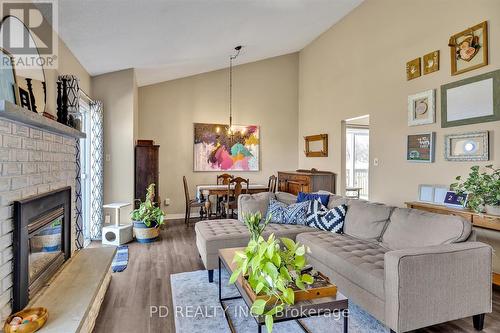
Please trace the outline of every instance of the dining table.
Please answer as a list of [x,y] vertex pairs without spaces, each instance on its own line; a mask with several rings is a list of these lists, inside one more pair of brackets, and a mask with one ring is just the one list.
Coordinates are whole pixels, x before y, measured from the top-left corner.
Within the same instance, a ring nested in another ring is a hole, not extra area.
[[[204,216],[210,217],[211,213],[210,214],[211,209],[210,196],[215,196],[222,197],[227,195],[229,191],[234,191],[234,185],[212,184],[200,184],[196,186],[196,199],[200,202],[204,202],[206,203],[202,209],[201,215]],[[269,190],[268,185],[260,184],[248,184],[248,192],[246,185],[242,185],[242,193],[252,194],[262,192],[268,192]],[[216,215],[219,215],[220,210],[218,208]],[[216,203],[217,205],[220,203]]]

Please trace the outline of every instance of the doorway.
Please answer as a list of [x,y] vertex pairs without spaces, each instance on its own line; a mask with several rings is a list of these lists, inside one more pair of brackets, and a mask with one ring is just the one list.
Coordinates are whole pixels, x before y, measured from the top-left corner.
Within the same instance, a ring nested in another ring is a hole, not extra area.
[[370,122],[369,115],[345,120],[345,183],[346,195],[356,197],[367,200],[369,199],[369,141],[369,126]]

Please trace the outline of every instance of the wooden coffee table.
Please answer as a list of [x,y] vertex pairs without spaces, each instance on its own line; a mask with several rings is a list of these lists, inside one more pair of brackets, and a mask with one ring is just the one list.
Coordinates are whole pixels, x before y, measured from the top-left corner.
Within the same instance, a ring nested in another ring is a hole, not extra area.
[[[343,316],[343,332],[348,333],[348,299],[338,291],[335,297],[324,297],[311,300],[297,302],[293,305],[286,307],[282,314],[274,317],[274,322],[277,323],[287,321],[295,320],[298,324],[305,332],[310,332],[299,319],[315,316],[320,316],[330,314],[337,314]],[[219,259],[219,268],[218,273],[219,279],[218,283],[219,291],[219,301],[224,310],[226,319],[232,333],[236,332],[229,316],[226,312],[227,308],[224,304],[225,301],[242,298],[249,309],[251,309],[252,301],[242,285],[241,275],[234,284],[241,296],[222,298],[222,292],[221,269],[223,266],[231,275],[236,266],[233,262],[235,251],[239,250],[243,251],[245,248],[228,248],[226,249],[220,249],[218,253]],[[265,316],[254,316],[258,327],[258,333],[262,333],[262,326],[265,326]]]

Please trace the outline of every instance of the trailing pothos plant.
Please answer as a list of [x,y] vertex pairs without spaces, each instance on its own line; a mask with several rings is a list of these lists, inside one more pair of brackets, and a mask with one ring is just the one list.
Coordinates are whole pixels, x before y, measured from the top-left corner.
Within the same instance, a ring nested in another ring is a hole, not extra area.
[[251,307],[251,312],[256,315],[264,315],[267,331],[271,333],[274,321],[273,316],[282,312],[286,305],[293,305],[295,301],[293,285],[305,291],[305,285],[314,283],[314,279],[310,274],[300,274],[306,263],[305,255],[306,247],[287,238],[280,238],[283,248],[272,233],[266,241],[261,235],[257,240],[251,239],[244,251],[236,251],[233,261],[236,263],[236,268],[230,278],[230,284],[234,283],[240,275],[246,279],[254,292],[258,295],[268,295],[267,299],[256,299]]
[[493,168],[493,164],[485,166],[486,170],[482,172],[481,171],[479,166],[472,166],[468,178],[463,182],[461,176],[456,177],[457,182],[450,185],[450,188],[460,194],[468,193],[467,205],[473,210],[479,213],[483,211],[486,205],[495,206],[500,206],[500,169]]
[[158,207],[154,201],[155,191],[155,184],[153,183],[148,186],[145,201],[139,201],[139,207],[131,212],[131,217],[133,221],[140,221],[144,223],[148,227],[156,227],[162,225],[164,222],[164,217],[165,213]]

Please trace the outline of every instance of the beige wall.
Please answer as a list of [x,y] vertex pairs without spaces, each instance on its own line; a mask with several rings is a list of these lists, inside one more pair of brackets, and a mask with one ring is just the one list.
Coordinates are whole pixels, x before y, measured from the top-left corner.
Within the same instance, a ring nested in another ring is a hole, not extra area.
[[[450,184],[456,175],[465,175],[473,163],[444,161],[444,134],[480,130],[500,130],[500,122],[440,129],[440,104],[439,89],[440,85],[500,68],[500,43],[496,42],[500,35],[500,1],[494,0],[463,1],[451,0],[422,0],[418,1],[400,0],[367,0],[341,21],[300,52],[299,81],[299,167],[304,168],[314,167],[333,171],[344,177],[341,167],[341,121],[353,117],[370,114],[370,158],[379,158],[380,166],[370,168],[370,199],[402,206],[404,201],[417,199],[417,184]],[[484,20],[489,20],[490,42],[490,66],[454,77],[450,76],[449,36]],[[407,95],[433,88],[437,90],[437,122],[432,125],[407,127]],[[407,135],[427,131],[437,131],[436,162],[431,164],[406,163],[405,139]],[[440,71],[406,82],[405,62],[435,50],[441,50]],[[321,132],[328,133],[330,141],[329,158],[306,158],[302,152],[302,136]],[[499,133],[493,133],[491,138],[492,162],[498,164],[500,154]]]
[[[459,0],[366,0],[362,5],[300,52],[299,83],[299,166],[303,168],[315,167],[336,172],[342,177],[346,177],[341,169],[341,121],[353,117],[370,114],[370,199],[400,206],[406,201],[417,199],[418,184],[450,184],[456,175],[466,175],[473,164],[500,164],[500,122],[495,122],[440,129],[440,85],[494,70],[500,69],[500,0],[479,0],[473,1]],[[450,58],[447,44],[450,36],[485,20],[489,20],[490,64],[486,67],[456,76],[450,76]],[[444,156],[444,134],[466,132],[476,130],[490,130],[491,161],[485,163],[469,162],[446,162]],[[407,95],[433,88],[437,90],[437,120],[436,124],[413,127],[407,127]],[[434,130],[437,134],[436,163],[424,164],[406,162],[406,135]],[[440,71],[406,82],[405,62],[435,50],[441,50]],[[306,158],[302,152],[302,136],[320,133],[329,133],[330,152],[328,158]],[[481,239],[500,249],[500,237],[498,232],[477,229]],[[500,272],[500,257],[494,256],[495,271]],[[379,167],[373,166],[373,158],[379,158]]]
[[[160,194],[162,199],[171,198],[171,205],[165,209],[170,214],[182,214],[184,210],[184,198],[182,182],[182,176],[187,176],[193,197],[196,183],[215,183],[217,172],[193,172],[193,122],[228,123],[228,70],[226,69],[139,88],[139,138],[144,139],[153,139],[160,146]],[[262,171],[249,173],[234,173],[256,183],[266,183],[269,176],[279,170],[297,168],[297,104],[298,54],[291,54],[234,67],[233,111],[235,124],[256,124],[260,126],[261,144],[260,159]]]
[[[92,95],[95,99],[103,101],[104,127],[104,154],[110,157],[109,162],[105,157],[104,168],[104,203],[117,202],[132,202],[134,198],[134,108],[136,92],[135,73],[134,69],[129,69],[97,76],[92,78]],[[126,216],[127,212],[125,211],[121,214]]]

